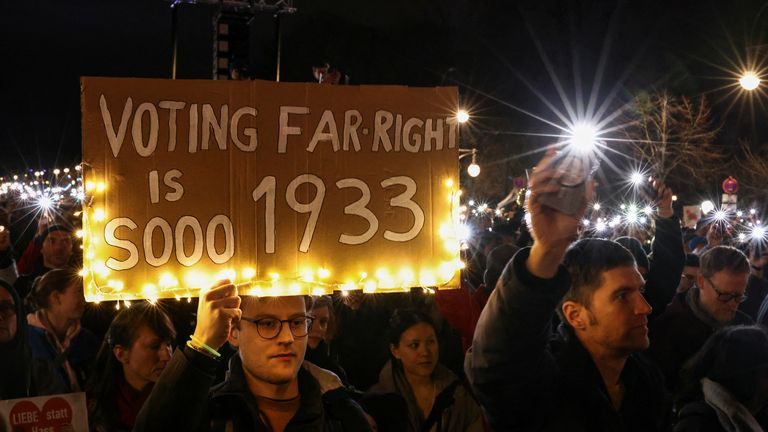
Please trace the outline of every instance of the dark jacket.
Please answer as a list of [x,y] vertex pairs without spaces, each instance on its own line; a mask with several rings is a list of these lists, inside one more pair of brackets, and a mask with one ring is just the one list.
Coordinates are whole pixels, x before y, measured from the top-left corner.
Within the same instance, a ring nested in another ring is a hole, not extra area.
[[350,384],[345,371],[338,363],[338,356],[332,352],[329,345],[323,340],[321,340],[317,347],[313,349],[308,344],[305,356],[305,360],[314,364],[321,368],[332,372],[338,376],[344,386],[349,387]]
[[[100,344],[98,338],[87,329],[78,325],[79,329],[71,338],[63,355],[60,354],[51,339],[53,337],[46,328],[30,324],[28,331],[28,340],[35,366],[44,370],[32,372],[39,376],[46,375],[52,378],[46,383],[38,382],[36,391],[40,395],[46,395],[79,391],[85,388],[85,384]],[[74,372],[76,383],[70,381],[66,368],[67,361]],[[30,322],[30,314],[26,319]]]
[[0,400],[11,399],[36,396],[36,391],[33,385],[33,371],[32,358],[27,338],[28,328],[22,303],[14,288],[4,281],[0,279],[0,288],[5,289],[12,297],[16,308],[14,317],[6,318],[16,320],[16,333],[13,339],[7,343],[0,345],[0,369],[4,372],[0,374]]
[[[212,388],[218,362],[186,347],[176,351],[140,412],[133,431],[168,431],[172,430],[187,431],[269,431],[269,427],[261,420],[256,400],[247,387],[239,354],[230,359],[229,370],[224,382]],[[298,375],[299,391],[301,395],[301,404],[298,411],[287,425],[285,431],[368,431],[370,428],[359,405],[351,399],[336,376],[305,361]],[[335,386],[329,386],[327,382],[336,382]]]
[[570,277],[562,266],[556,276],[548,280],[537,278],[528,272],[526,265],[530,249],[522,249],[507,265],[479,320],[471,350],[467,353],[466,372],[491,428],[500,431],[658,431],[666,430],[671,412],[671,401],[665,391],[661,374],[642,354],[632,354],[627,361],[620,377],[626,390],[620,411],[614,409],[601,376],[591,357],[575,336],[564,331],[552,337],[551,324],[555,309],[570,285]]
[[438,364],[432,376],[435,387],[435,397],[431,413],[425,418],[421,410],[410,386],[402,370],[402,366],[397,367],[390,361],[382,369],[378,383],[369,389],[368,394],[395,394],[403,398],[405,402],[405,412],[396,413],[389,413],[389,415],[401,415],[407,418],[408,427],[402,431],[418,432],[426,430],[436,432],[470,432],[483,430],[483,423],[480,408],[458,377],[446,367]]
[[648,320],[652,320],[661,315],[668,304],[672,301],[677,289],[685,263],[685,254],[683,246],[682,232],[680,226],[680,220],[676,217],[669,218],[655,218],[655,232],[651,255],[649,257],[650,268],[646,276],[646,284],[644,296],[653,309]]
[[[698,288],[693,287],[685,294],[676,296],[665,312],[650,324],[649,329],[650,347],[648,351],[655,360],[664,374],[666,384],[668,389],[673,392],[677,389],[679,382],[679,375],[684,363],[696,353],[716,330],[725,325],[717,323],[714,318],[703,316],[707,313],[697,306],[698,312],[694,312],[690,305],[699,305]],[[752,319],[738,310],[734,318],[728,325],[753,324]]]
[[739,305],[739,310],[751,317],[754,321],[759,323],[758,318],[761,307],[768,293],[768,280],[764,279],[753,274],[750,274],[747,286],[745,293],[747,298],[744,302]]

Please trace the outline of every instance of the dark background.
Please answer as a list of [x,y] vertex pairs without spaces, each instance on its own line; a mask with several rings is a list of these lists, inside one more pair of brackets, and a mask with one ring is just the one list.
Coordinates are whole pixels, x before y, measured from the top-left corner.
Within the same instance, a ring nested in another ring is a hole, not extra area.
[[[723,127],[717,139],[719,145],[735,147],[738,138],[747,138],[760,148],[768,139],[763,97],[743,98],[732,92],[738,65],[752,58],[759,62],[767,55],[768,1],[618,1],[364,0],[295,0],[296,13],[281,15],[279,27],[282,35],[281,81],[313,81],[311,67],[327,61],[343,70],[353,84],[396,84],[418,86],[459,85],[462,102],[472,110],[472,124],[462,136],[464,147],[477,147],[482,155],[505,154],[520,164],[532,164],[536,156],[522,157],[520,149],[546,145],[552,139],[535,134],[556,134],[560,131],[540,118],[562,124],[545,101],[565,113],[558,85],[572,106],[580,93],[586,101],[592,91],[614,111],[640,90],[668,90],[675,95],[706,96],[712,104],[716,122]],[[218,5],[180,4],[175,17],[167,0],[30,0],[1,2],[0,7],[0,174],[75,164],[80,158],[79,76],[170,77],[174,29],[178,39],[177,78],[213,78],[214,17],[220,9]],[[240,61],[248,65],[255,78],[275,80],[277,20],[265,11],[238,25],[230,45]]]

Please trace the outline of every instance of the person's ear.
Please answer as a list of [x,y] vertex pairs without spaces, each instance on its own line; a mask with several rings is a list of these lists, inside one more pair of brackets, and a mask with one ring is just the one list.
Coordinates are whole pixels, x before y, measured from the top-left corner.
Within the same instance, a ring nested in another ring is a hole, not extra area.
[[116,345],[113,349],[113,354],[118,361],[123,364],[128,364],[129,360],[129,349],[127,349],[120,345]]
[[400,349],[393,344],[389,344],[390,352],[394,358],[400,360],[399,350]]
[[696,275],[695,283],[696,281],[696,287],[699,288],[700,291],[703,290],[705,278],[704,277],[700,272]]
[[573,301],[567,301],[562,304],[562,310],[564,318],[571,327],[578,330],[583,330],[587,327],[588,319],[586,309],[581,305]]
[[230,330],[227,341],[235,348],[239,348],[239,323],[230,328]]

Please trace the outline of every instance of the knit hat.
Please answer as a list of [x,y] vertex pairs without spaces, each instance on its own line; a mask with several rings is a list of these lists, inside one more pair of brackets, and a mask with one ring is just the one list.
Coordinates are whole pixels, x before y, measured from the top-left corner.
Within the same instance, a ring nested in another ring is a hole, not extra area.
[[53,232],[58,231],[62,231],[66,232],[70,234],[73,233],[71,229],[63,225],[54,224],[47,227],[44,232],[40,235],[40,243],[44,242],[48,235]]
[[642,267],[649,271],[650,271],[650,263],[648,257],[639,240],[636,239],[636,238],[624,236],[626,237],[620,237],[614,240],[630,251],[634,258],[638,267]]
[[707,241],[705,237],[699,236],[695,236],[697,237],[694,237],[689,241],[688,246],[689,250],[694,251],[700,244],[706,245]]

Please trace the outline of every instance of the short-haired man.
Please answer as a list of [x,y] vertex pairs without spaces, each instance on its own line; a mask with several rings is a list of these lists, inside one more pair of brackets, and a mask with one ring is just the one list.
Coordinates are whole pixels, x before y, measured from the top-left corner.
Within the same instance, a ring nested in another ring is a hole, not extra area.
[[[571,216],[538,203],[539,196],[557,190],[550,182],[558,173],[549,165],[552,155],[551,151],[531,175],[528,209],[531,215],[531,233],[534,239],[533,247],[519,251],[505,269],[481,316],[465,366],[469,380],[493,430],[589,430],[661,431],[667,427],[672,407],[664,390],[661,373],[639,353],[648,347],[647,318],[652,309],[642,295],[644,281],[630,252],[615,242],[593,239],[581,240],[570,247],[588,200],[585,195],[580,211]],[[565,323],[556,339],[552,338],[551,323],[556,309],[562,316]]]
[[[14,287],[22,298],[28,294],[35,279],[53,269],[69,267],[73,256],[73,246],[72,229],[63,225],[49,225],[43,228],[41,234],[31,241],[30,245],[24,253],[26,257],[34,257],[31,261],[31,271],[20,270],[21,276],[14,282]],[[18,264],[20,269],[28,267],[22,265],[24,257]],[[37,246],[39,249],[39,255],[35,255]]]
[[[134,431],[160,431],[175,430],[198,431],[325,431],[370,430],[362,409],[349,396],[335,374],[303,361],[312,319],[307,313],[306,298],[301,296],[270,298],[243,297],[242,305],[235,286],[226,281],[202,295],[198,309],[198,320],[192,340],[184,348],[176,351],[139,414]],[[216,351],[227,341],[238,350],[229,362],[229,370],[224,382],[212,388],[218,364]]]
[[744,253],[730,246],[717,246],[707,250],[700,258],[700,266],[695,287],[690,288],[684,296],[677,296],[661,316],[652,322],[650,329],[651,346],[649,352],[656,359],[664,374],[667,388],[673,391],[677,388],[681,369],[685,362],[697,352],[717,329],[729,325],[754,323],[751,318],[737,309],[746,298],[745,293],[749,276],[749,263]]

